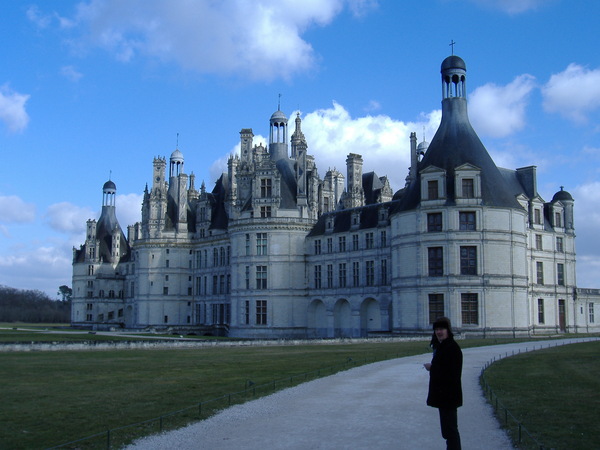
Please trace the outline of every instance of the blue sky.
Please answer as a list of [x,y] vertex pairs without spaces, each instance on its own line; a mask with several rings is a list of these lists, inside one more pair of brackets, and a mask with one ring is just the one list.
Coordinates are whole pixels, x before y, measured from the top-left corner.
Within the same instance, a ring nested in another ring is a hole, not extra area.
[[59,285],[71,285],[72,249],[84,243],[85,220],[100,216],[103,183],[111,178],[117,186],[117,216],[123,228],[139,220],[143,189],[151,181],[153,157],[168,156],[178,147],[185,157],[185,173],[195,173],[197,189],[204,180],[209,191],[238,145],[241,128],[253,128],[256,143],[265,142],[271,114],[276,110],[281,93],[281,108],[291,120],[300,111],[303,131],[321,176],[333,166],[345,173],[345,156],[351,152],[363,154],[364,170],[390,177],[394,191],[403,186],[409,163],[409,134],[413,131],[430,141],[439,123],[441,103],[440,63],[451,53],[450,40],[455,40],[454,53],[466,60],[469,113],[472,124],[499,167],[512,168],[536,165],[540,195],[548,202],[561,185],[575,197],[578,267],[577,286],[600,288],[600,240],[595,235],[600,228],[600,53],[593,46],[599,41],[600,2],[579,0],[229,0],[219,1],[158,0],[12,1],[0,5],[0,155],[0,284],[17,288],[42,290],[55,297]]

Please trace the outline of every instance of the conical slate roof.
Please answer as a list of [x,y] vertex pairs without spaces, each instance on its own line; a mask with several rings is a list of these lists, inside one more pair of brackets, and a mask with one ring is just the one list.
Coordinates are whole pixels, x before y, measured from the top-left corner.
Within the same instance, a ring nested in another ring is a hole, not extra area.
[[[451,205],[455,203],[456,196],[455,187],[455,169],[467,163],[481,170],[481,199],[483,205],[516,208],[522,208],[516,199],[512,190],[503,177],[471,125],[468,117],[466,96],[464,95],[444,98],[442,102],[442,116],[441,123],[422,160],[418,165],[419,176],[408,187],[402,197],[401,210],[414,209],[419,204],[421,197],[421,191],[420,172],[429,167],[435,167],[446,171],[446,205]],[[456,77],[456,71],[466,73],[466,65],[459,57],[453,56],[446,59],[442,64],[442,79],[450,79],[449,75]]]

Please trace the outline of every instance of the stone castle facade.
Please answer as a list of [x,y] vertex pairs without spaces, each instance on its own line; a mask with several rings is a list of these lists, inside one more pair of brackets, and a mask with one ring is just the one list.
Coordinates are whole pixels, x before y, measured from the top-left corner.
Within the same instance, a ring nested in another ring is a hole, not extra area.
[[600,290],[576,288],[574,200],[562,187],[548,203],[538,195],[535,166],[510,170],[497,167],[470,124],[467,113],[465,61],[453,55],[442,62],[442,122],[431,143],[418,143],[414,132],[410,139],[411,162],[405,186],[394,193],[386,177],[363,171],[362,155],[349,153],[346,174],[330,169],[321,179],[297,117],[290,137],[287,118],[279,109],[271,116],[268,146],[254,145],[252,129],[241,129],[241,154],[233,157],[212,191],[196,189],[194,175],[185,174],[183,154],[177,149],[167,158],[154,158],[152,187],[144,190],[141,222],[128,227],[126,237],[116,218],[116,186],[111,180],[104,184],[101,217],[87,222],[87,239],[80,249],[74,249],[72,326],[94,328],[158,329],[249,338],[313,338],[360,337],[378,334],[429,334],[433,320],[442,315],[450,317],[459,333],[481,335],[527,335],[541,333],[600,331],[593,315],[600,301]]

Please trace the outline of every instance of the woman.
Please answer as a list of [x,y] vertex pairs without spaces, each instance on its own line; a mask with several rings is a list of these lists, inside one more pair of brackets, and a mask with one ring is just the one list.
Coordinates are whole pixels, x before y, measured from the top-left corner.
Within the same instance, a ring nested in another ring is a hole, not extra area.
[[461,379],[463,358],[461,349],[454,339],[449,318],[443,317],[436,320],[433,325],[434,335],[432,339],[433,357],[431,363],[423,364],[430,374],[429,390],[427,400],[427,405],[438,408],[439,412],[442,437],[446,440],[448,450],[461,449],[460,438],[457,422],[457,408],[462,406],[462,392]]

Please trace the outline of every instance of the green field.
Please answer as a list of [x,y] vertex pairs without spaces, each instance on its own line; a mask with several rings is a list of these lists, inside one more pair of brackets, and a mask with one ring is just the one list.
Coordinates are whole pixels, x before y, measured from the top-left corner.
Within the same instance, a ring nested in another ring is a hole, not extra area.
[[[115,447],[136,437],[166,429],[183,425],[236,402],[245,401],[304,381],[375,361],[429,352],[428,341],[249,347],[201,347],[194,349],[113,350],[89,351],[11,352],[0,353],[0,381],[2,385],[2,406],[0,410],[0,448],[21,449],[50,447],[98,433],[97,439],[79,443],[71,448],[106,448],[106,436],[109,429],[111,442]],[[18,331],[0,329],[0,340],[28,342],[32,334],[48,342],[61,341],[60,335],[39,333],[35,331]],[[496,339],[476,340],[461,340],[462,348],[507,343],[515,340]],[[87,334],[77,335],[65,332],[64,342],[88,338]],[[128,426],[160,417],[164,418],[132,427]]]
[[[544,448],[561,449],[587,449],[600,448],[600,428],[597,423],[600,409],[600,342],[591,342],[557,347],[519,355],[501,360],[492,365],[485,373],[486,380],[492,388],[502,405],[516,417]],[[530,441],[524,439],[522,448],[535,448]],[[502,424],[506,418],[500,407],[498,417]]]
[[[366,362],[428,352],[427,342],[403,344],[374,344],[249,347],[215,347],[192,349],[24,352],[0,353],[0,381],[2,385],[2,406],[0,414],[0,448],[42,448],[52,446],[111,429],[150,419],[234,392],[243,391],[251,380],[257,388],[265,384],[277,390],[305,380],[299,375],[312,372],[308,377],[313,379],[320,368],[323,376]],[[227,407],[228,398],[225,402],[210,404],[202,410],[204,415],[212,409]],[[179,417],[174,425],[180,425],[180,420],[198,419],[197,408],[193,408],[194,415]],[[252,399],[253,388],[244,398]],[[259,389],[258,395],[273,392]],[[140,433],[159,431],[155,427]],[[238,395],[233,401],[242,400]],[[105,445],[103,440],[98,447]]]

